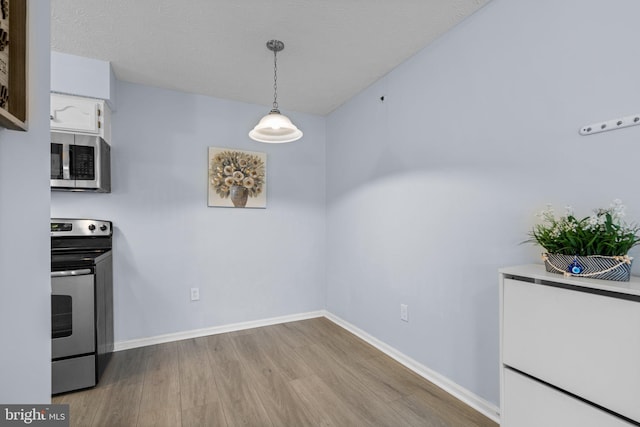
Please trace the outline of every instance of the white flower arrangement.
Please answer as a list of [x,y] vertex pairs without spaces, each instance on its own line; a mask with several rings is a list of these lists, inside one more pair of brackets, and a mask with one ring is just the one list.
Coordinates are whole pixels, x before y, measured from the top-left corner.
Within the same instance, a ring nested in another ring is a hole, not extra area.
[[637,234],[640,230],[636,224],[628,224],[624,221],[625,213],[625,207],[620,200],[616,199],[607,209],[595,209],[593,215],[580,219],[575,216],[572,208],[568,206],[564,215],[557,218],[553,209],[550,205],[538,215],[543,223],[535,225],[530,234],[531,238],[529,242],[536,243],[546,249],[548,253],[588,256],[598,255],[607,256],[625,256],[629,250],[640,243],[640,239]]
[[263,192],[265,180],[265,164],[258,156],[244,152],[236,151],[224,151],[214,155],[209,166],[209,176],[210,182],[216,192],[221,198],[228,198],[232,187],[237,186],[247,189],[249,197],[256,197]]

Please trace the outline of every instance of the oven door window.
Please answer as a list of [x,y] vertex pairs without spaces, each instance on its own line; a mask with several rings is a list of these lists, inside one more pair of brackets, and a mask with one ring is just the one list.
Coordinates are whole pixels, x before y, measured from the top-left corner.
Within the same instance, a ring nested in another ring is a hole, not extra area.
[[63,145],[56,143],[51,143],[51,179],[56,179],[60,180],[63,179]]
[[95,307],[94,292],[95,274],[81,274],[81,269],[74,274],[70,270],[62,272],[63,276],[55,276],[51,278],[52,300],[52,355],[53,359],[95,352]]
[[52,319],[51,323],[52,327],[52,339],[72,336],[73,331],[72,321],[73,317],[72,314],[73,302],[71,296],[63,295],[52,295],[51,306]]
[[70,145],[69,149],[71,174],[73,179],[80,180],[95,180],[95,147],[82,145]]

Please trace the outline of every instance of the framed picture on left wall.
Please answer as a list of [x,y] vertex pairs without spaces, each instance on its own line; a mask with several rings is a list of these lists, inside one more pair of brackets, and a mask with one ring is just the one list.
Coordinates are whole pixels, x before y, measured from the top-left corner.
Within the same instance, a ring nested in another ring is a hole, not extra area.
[[239,150],[229,148],[209,147],[208,152],[208,207],[256,208],[266,208],[266,166],[266,153]]
[[23,131],[27,130],[27,10],[27,0],[0,0],[0,126],[9,129]]

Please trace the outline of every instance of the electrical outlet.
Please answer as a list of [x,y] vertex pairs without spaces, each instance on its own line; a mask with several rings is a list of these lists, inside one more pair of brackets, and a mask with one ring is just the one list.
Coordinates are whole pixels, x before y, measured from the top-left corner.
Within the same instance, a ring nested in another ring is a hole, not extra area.
[[401,304],[400,309],[400,319],[403,321],[408,322],[408,305],[404,304]]
[[191,301],[196,301],[200,299],[199,294],[199,288],[191,288]]

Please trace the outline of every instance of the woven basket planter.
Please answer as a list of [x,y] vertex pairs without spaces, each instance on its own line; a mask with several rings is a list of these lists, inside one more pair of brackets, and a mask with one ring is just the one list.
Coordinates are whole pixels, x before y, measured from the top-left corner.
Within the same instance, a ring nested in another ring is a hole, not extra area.
[[626,256],[609,257],[605,256],[575,256],[545,253],[543,256],[546,271],[569,276],[583,277],[597,279],[619,281],[630,281],[631,266],[633,258]]

